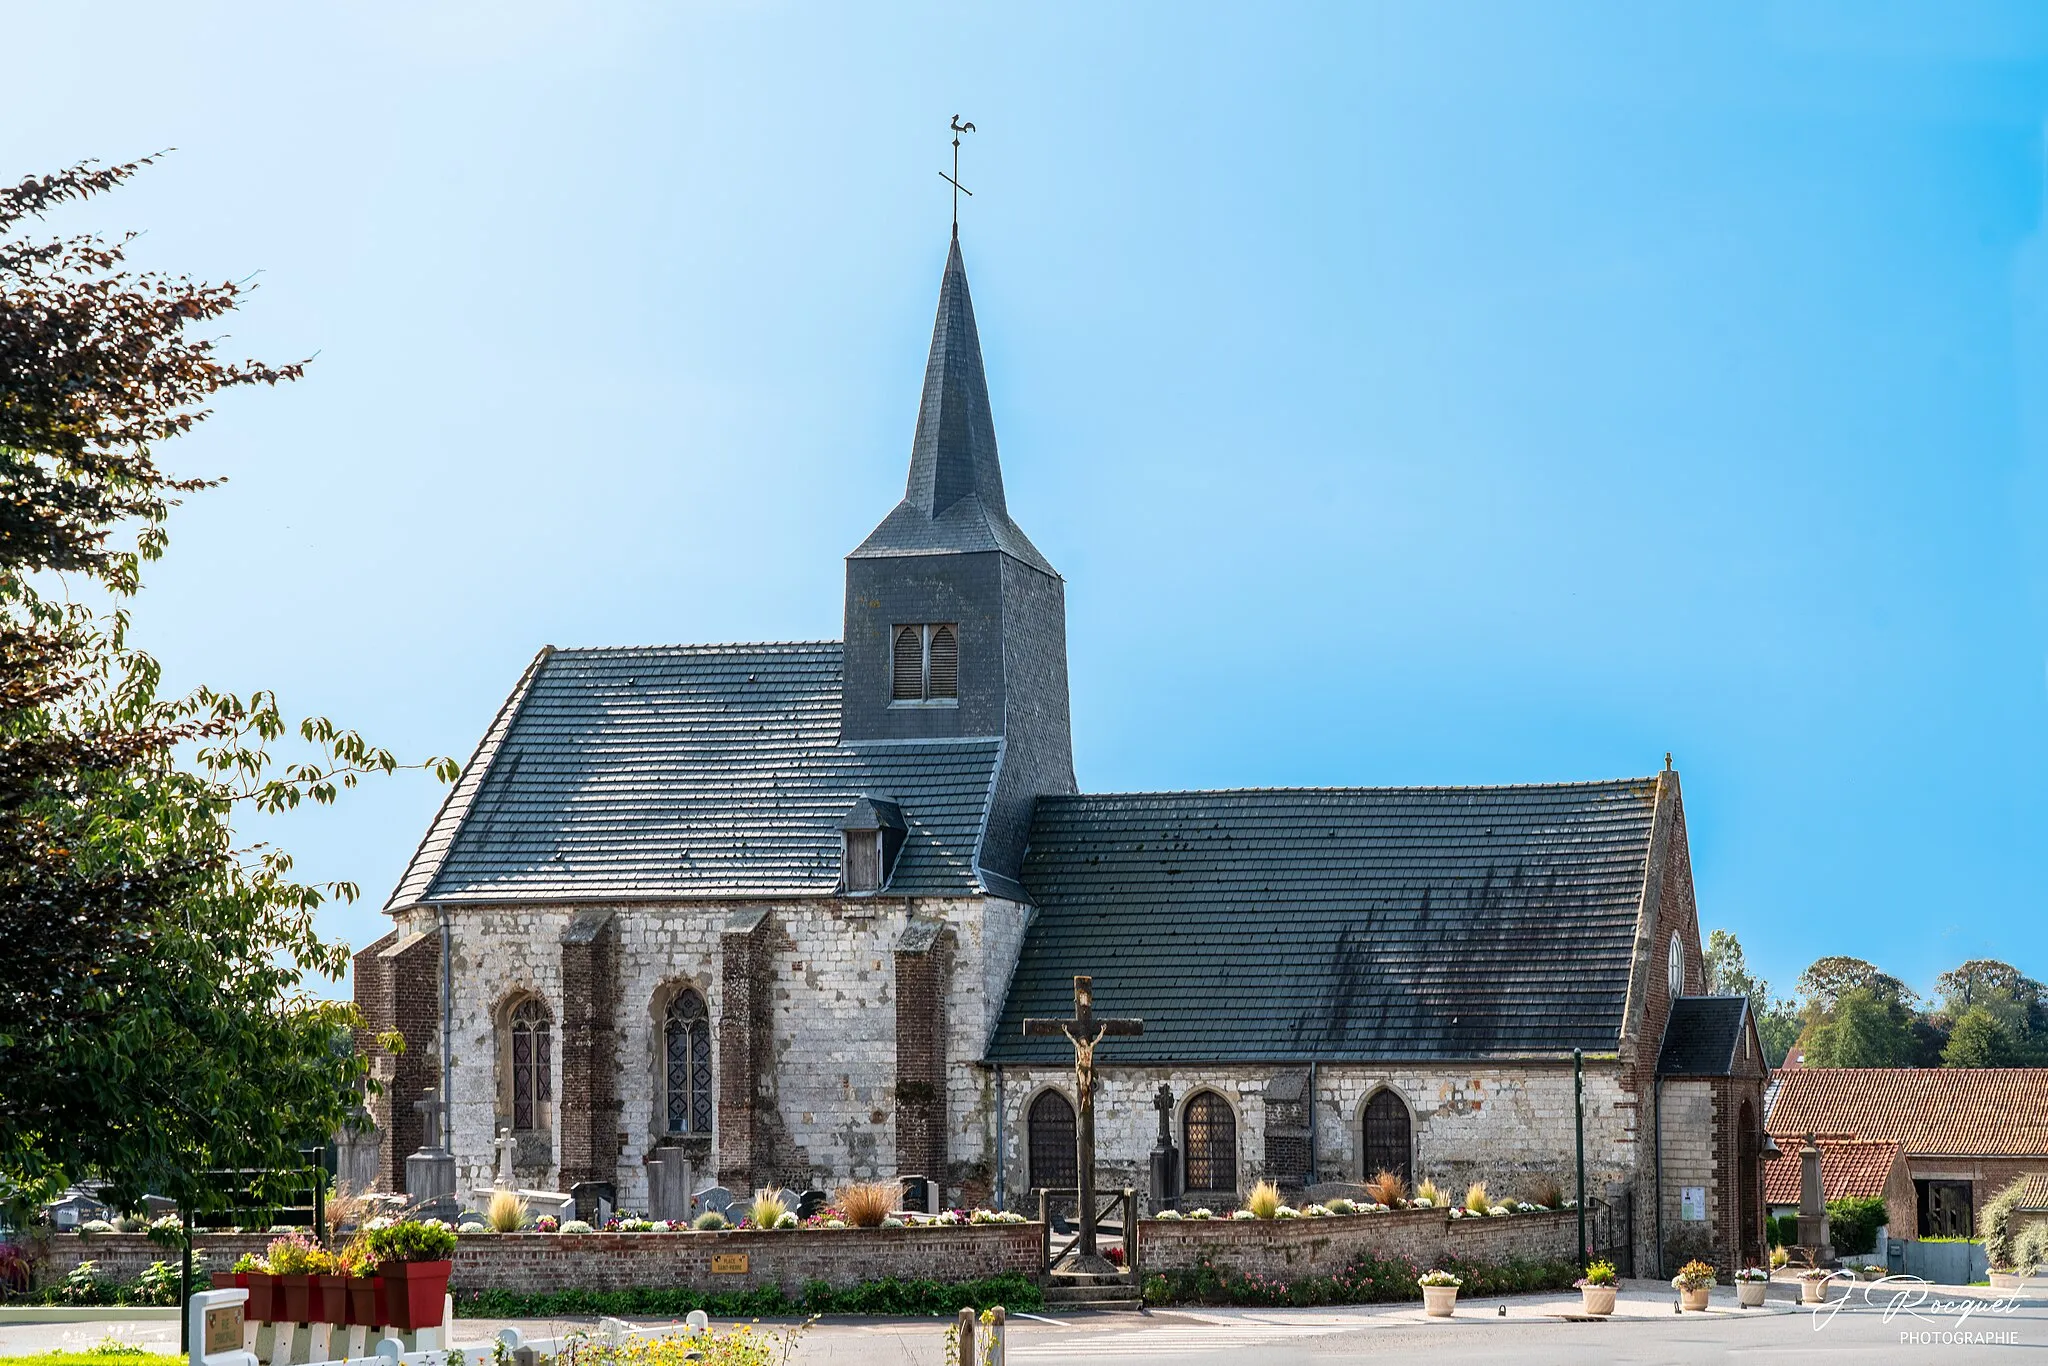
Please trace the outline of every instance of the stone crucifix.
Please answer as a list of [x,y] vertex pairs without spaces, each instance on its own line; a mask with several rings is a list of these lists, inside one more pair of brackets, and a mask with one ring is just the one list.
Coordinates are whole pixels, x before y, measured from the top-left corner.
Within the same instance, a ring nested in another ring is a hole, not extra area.
[[492,1142],[497,1154],[497,1167],[494,1185],[501,1189],[516,1188],[515,1155],[518,1144],[508,1129],[501,1128],[498,1137]]
[[1074,1017],[1067,1019],[1030,1018],[1023,1022],[1023,1033],[1028,1036],[1065,1036],[1075,1049],[1075,1076],[1077,1099],[1076,1147],[1079,1190],[1080,1222],[1076,1251],[1082,1271],[1092,1271],[1099,1258],[1096,1243],[1094,1109],[1094,1050],[1104,1037],[1134,1037],[1143,1034],[1143,1022],[1138,1019],[1098,1018],[1092,1011],[1092,977],[1084,975],[1074,976]]

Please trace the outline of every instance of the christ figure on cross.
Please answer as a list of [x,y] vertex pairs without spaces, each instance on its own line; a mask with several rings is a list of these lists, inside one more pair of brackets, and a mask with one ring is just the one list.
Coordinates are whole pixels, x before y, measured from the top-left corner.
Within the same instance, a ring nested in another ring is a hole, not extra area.
[[1080,1221],[1076,1252],[1081,1270],[1093,1271],[1100,1260],[1096,1244],[1094,1112],[1094,1050],[1104,1037],[1132,1037],[1144,1033],[1141,1019],[1096,1018],[1092,1009],[1092,977],[1078,974],[1074,979],[1074,1017],[1067,1019],[1025,1019],[1022,1029],[1027,1036],[1064,1035],[1074,1047],[1077,1102],[1076,1139]]

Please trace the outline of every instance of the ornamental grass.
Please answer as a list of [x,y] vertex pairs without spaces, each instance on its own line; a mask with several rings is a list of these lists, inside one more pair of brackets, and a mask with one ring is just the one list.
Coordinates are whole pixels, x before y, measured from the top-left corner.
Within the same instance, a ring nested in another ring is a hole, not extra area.
[[1398,1208],[1407,1202],[1410,1194],[1407,1181],[1399,1174],[1389,1169],[1382,1168],[1365,1184],[1366,1189],[1374,1202],[1392,1208]]
[[493,1193],[486,1210],[484,1223],[492,1230],[499,1233],[512,1233],[518,1231],[528,1223],[529,1211],[527,1202],[515,1192],[508,1190],[499,1190]]
[[883,1220],[901,1206],[903,1189],[900,1183],[884,1181],[847,1183],[834,1192],[833,1203],[846,1223],[857,1228],[880,1228]]
[[1277,1218],[1283,1203],[1280,1191],[1271,1181],[1261,1180],[1255,1184],[1247,1196],[1243,1208],[1259,1220],[1271,1220]]
[[776,1188],[765,1187],[756,1191],[748,1213],[748,1222],[753,1228],[766,1230],[777,1228],[789,1210]]
[[1488,1214],[1493,1207],[1493,1203],[1484,1182],[1474,1182],[1467,1187],[1462,1207],[1469,1213],[1483,1216]]
[[1565,1198],[1563,1187],[1554,1177],[1545,1176],[1536,1179],[1528,1186],[1525,1198],[1528,1202],[1549,1209],[1556,1209],[1561,1207]]
[[1413,1197],[1414,1203],[1433,1208],[1445,1208],[1448,1203],[1445,1193],[1433,1180],[1425,1179],[1416,1186]]

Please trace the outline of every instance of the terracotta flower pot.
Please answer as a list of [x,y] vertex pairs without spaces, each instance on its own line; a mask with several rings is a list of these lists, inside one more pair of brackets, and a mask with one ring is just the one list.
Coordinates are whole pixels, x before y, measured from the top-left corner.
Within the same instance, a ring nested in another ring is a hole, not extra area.
[[350,1278],[337,1274],[323,1273],[312,1277],[310,1304],[313,1316],[310,1322],[338,1325],[346,1324]]
[[386,1321],[382,1304],[382,1283],[377,1277],[344,1277],[346,1288],[346,1306],[343,1322],[351,1326],[375,1327],[383,1325]]
[[1765,1303],[1767,1282],[1759,1281],[1739,1281],[1737,1285],[1738,1301],[1741,1307],[1748,1308],[1760,1307]]
[[249,1298],[245,1307],[245,1320],[257,1322],[271,1322],[277,1319],[277,1278],[263,1272],[231,1273],[232,1282],[238,1287],[249,1290]]
[[278,1322],[311,1323],[311,1293],[314,1277],[305,1275],[287,1275],[275,1277],[276,1286],[273,1318]]
[[1426,1317],[1449,1317],[1453,1315],[1459,1287],[1453,1286],[1422,1286]]
[[1702,1287],[1697,1289],[1684,1288],[1679,1291],[1682,1311],[1704,1312],[1708,1307],[1712,1287]]
[[452,1260],[425,1262],[385,1263],[379,1269],[379,1278],[383,1283],[385,1307],[390,1325],[408,1330],[438,1327],[442,1324],[448,1283],[452,1270]]
[[1582,1288],[1583,1310],[1585,1314],[1595,1316],[1606,1316],[1613,1314],[1616,1304],[1618,1287],[1614,1285],[1589,1285]]
[[1826,1302],[1827,1281],[1821,1279],[1801,1280],[1801,1301],[1805,1304],[1819,1304]]

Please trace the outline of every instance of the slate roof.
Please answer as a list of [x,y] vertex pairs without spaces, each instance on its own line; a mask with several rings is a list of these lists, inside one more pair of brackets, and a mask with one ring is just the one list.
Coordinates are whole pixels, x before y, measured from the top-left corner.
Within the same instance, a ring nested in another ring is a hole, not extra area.
[[1056,572],[1008,514],[982,357],[962,255],[956,233],[945,267],[904,499],[853,553],[851,558],[991,551],[1003,552],[1050,575]]
[[[1823,1199],[1882,1197],[1900,1152],[1898,1143],[1857,1140],[1822,1135],[1816,1138],[1816,1146],[1821,1152]],[[1764,1201],[1771,1205],[1799,1205],[1801,1197],[1801,1162],[1798,1143],[1781,1144],[1781,1155],[1764,1166]]]
[[1781,1142],[1811,1132],[1898,1143],[1909,1156],[2048,1156],[2048,1068],[1960,1069],[1943,1068],[1841,1069],[1802,1067],[1780,1073],[1765,1126]]
[[1541,786],[1218,791],[1040,798],[1022,877],[1037,906],[988,1059],[995,1062],[1071,1062],[1064,1039],[1022,1037],[1023,1019],[1070,1015],[1072,974],[1092,974],[1097,1012],[1144,1019],[1144,1036],[1105,1043],[1102,1061],[1469,1058],[1614,1049],[1619,1042],[1658,787],[1655,777]]
[[1745,1036],[1748,1001],[1744,996],[1681,997],[1672,1002],[1656,1069],[1659,1075],[1728,1076],[1736,1073],[1736,1051]]
[[898,895],[1024,895],[1016,883],[977,871],[975,862],[1003,747],[998,738],[840,745],[841,645],[821,643],[543,650],[510,696],[449,796],[386,909],[422,902],[551,901],[830,895],[840,880],[842,822],[861,796],[896,802],[908,829],[887,893]]

